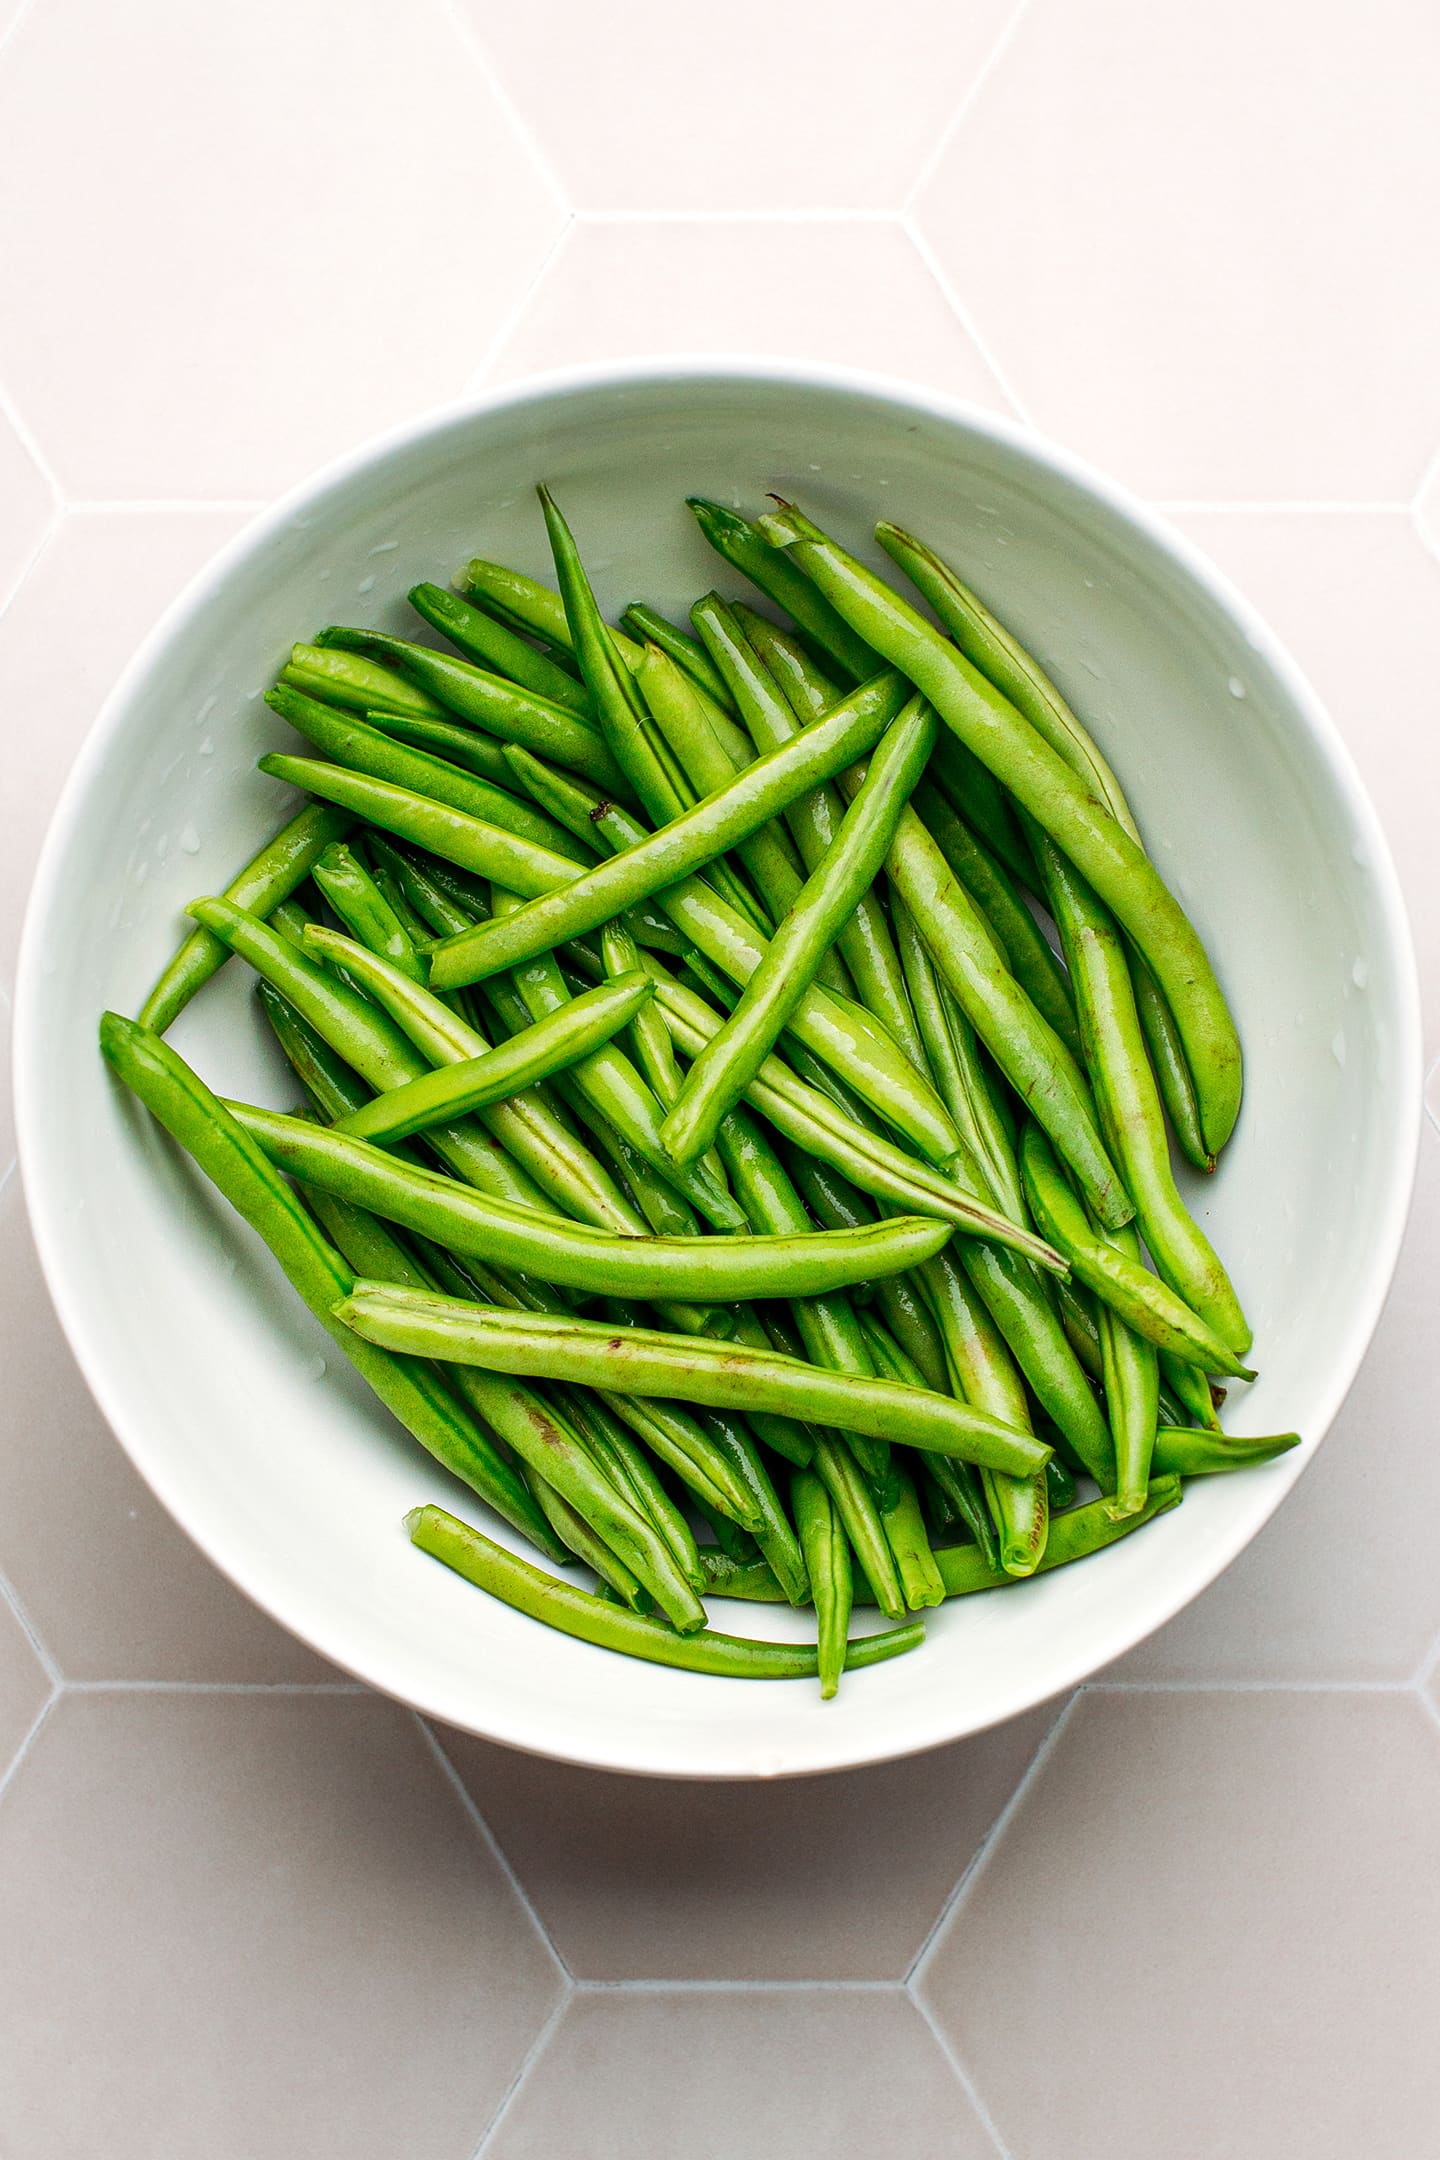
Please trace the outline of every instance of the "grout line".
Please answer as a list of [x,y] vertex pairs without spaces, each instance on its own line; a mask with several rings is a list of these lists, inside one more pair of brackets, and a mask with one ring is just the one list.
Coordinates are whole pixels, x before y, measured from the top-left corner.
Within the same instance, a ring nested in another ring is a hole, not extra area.
[[1421,1690],[1418,1694],[1418,1700],[1422,1712],[1440,1729],[1440,1706],[1428,1692]]
[[467,382],[478,383],[485,381],[519,326],[578,222],[573,212],[566,212],[558,230],[527,283],[486,344],[479,360],[467,377]]
[[574,1990],[572,1985],[567,1985],[531,2044],[474,2148],[471,2160],[481,2160],[504,2119],[529,2080],[540,2059],[547,2049],[555,2031],[569,2007]]
[[[36,437],[4,385],[0,382],[0,411],[44,483],[52,499],[52,506],[57,509],[63,506],[64,496],[58,477],[51,467]],[[11,29],[17,28],[28,9],[23,9]],[[0,57],[3,57],[6,41],[0,38]]]
[[1164,514],[1285,515],[1313,515],[1402,516],[1408,513],[1410,505],[1393,499],[1346,499],[1302,498],[1241,500],[1147,498],[1149,507]]
[[900,227],[935,282],[963,331],[986,366],[1014,413],[1027,427],[1036,427],[1034,416],[966,305],[925,235],[908,214],[900,218]]
[[972,2108],[995,2148],[998,2160],[1012,2160],[1010,2149],[1001,2134],[988,2106],[950,2039],[927,2003],[908,1988],[907,1994],[914,2008],[925,2023],[957,2081],[963,2089]]
[[641,225],[660,224],[719,225],[738,224],[894,224],[899,216],[894,209],[856,206],[807,205],[784,208],[759,210],[738,207],[714,209],[684,208],[578,208],[572,213],[578,223]]
[[413,1716],[425,1742],[460,1801],[464,1811],[492,1856],[553,1962],[562,1985],[569,1989],[575,1985],[574,1977],[537,1910],[528,1892],[480,1808],[427,1720],[417,1711]]
[[823,1979],[664,1979],[644,1978],[612,1980],[578,1978],[572,1982],[576,1994],[750,1994],[761,1993],[780,1994],[826,1992],[864,1994],[905,1992],[902,1980]]
[[438,10],[446,19],[504,115],[517,142],[528,157],[551,196],[555,209],[563,215],[568,215],[571,208],[566,190],[553,163],[497,69],[476,25],[457,0],[437,0]]
[[1440,447],[1435,452],[1425,465],[1409,505],[1412,511],[1417,513],[1431,487],[1440,482]]
[[60,1700],[61,1690],[54,1688],[40,1709],[7,1767],[0,1774],[0,1800],[4,1794],[30,1752],[41,1730],[49,1718],[56,1704]]
[[[53,1691],[60,1689],[64,1684],[60,1668],[44,1643],[7,1573],[0,1568],[0,1601],[11,1613],[47,1678]],[[8,1166],[4,1177],[0,1177],[0,1194],[4,1190],[10,1171],[15,1165]]]
[[148,1679],[140,1680],[67,1680],[62,1683],[65,1693],[88,1694],[149,1693],[211,1695],[252,1695],[338,1697],[365,1696],[374,1692],[360,1682],[222,1682]]
[[1036,1777],[1053,1752],[1061,1734],[1069,1722],[1083,1690],[1077,1689],[1056,1717],[1002,1808],[993,1820],[979,1846],[943,1904],[905,1976],[904,1986],[918,2004],[925,1971],[937,1946],[992,1850],[996,1847]]
[[1028,9],[1029,0],[1018,0],[1018,4],[1004,24],[956,109],[944,126],[934,146],[922,164],[919,174],[902,200],[902,214],[909,217],[918,197],[931,180],[982,89],[1008,49]]
[[2,620],[12,605],[19,597],[38,564],[58,532],[64,517],[63,507],[52,505],[37,539],[7,589],[0,593],[0,620]]

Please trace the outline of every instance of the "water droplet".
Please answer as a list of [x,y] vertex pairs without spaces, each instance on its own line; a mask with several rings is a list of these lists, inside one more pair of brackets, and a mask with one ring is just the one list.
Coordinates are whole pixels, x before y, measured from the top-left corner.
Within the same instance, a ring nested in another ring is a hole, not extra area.
[[1332,1056],[1341,1068],[1345,1066],[1347,1054],[1347,1046],[1344,1032],[1341,1028],[1332,1038],[1330,1046]]
[[820,465],[816,463],[810,463],[808,469],[812,472],[818,473],[822,469]]
[[258,686],[247,693],[247,702],[254,702],[260,699],[264,694],[263,686]]
[[307,1362],[305,1369],[305,1377],[312,1382],[321,1380],[325,1376],[327,1369],[327,1362],[324,1356],[317,1355]]
[[213,694],[204,703],[194,717],[193,725],[198,726],[203,725],[218,703],[218,696]]
[[212,737],[207,735],[199,746],[198,755],[207,757],[214,754],[214,742]]
[[376,582],[375,575],[369,575],[357,583],[356,591],[360,595],[365,595],[372,591]]
[[1244,699],[1247,694],[1245,683],[1237,676],[1231,675],[1228,680],[1228,689],[1231,696],[1238,700]]
[[375,545],[369,550],[369,554],[373,556],[397,550],[399,544],[398,540],[391,539]]
[[186,853],[195,854],[199,852],[201,844],[199,835],[193,823],[188,822],[182,827],[179,837],[179,845]]
[[1363,990],[1367,986],[1369,973],[1367,961],[1362,957],[1355,960],[1351,969],[1352,980],[1356,987]]
[[1088,577],[1084,577],[1083,582],[1086,589],[1091,590],[1095,590],[1095,581]]

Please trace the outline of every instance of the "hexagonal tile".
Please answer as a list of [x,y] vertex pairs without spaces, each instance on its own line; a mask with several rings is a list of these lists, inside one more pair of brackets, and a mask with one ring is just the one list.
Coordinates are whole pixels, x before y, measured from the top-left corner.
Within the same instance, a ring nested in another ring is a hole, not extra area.
[[114,2158],[204,2153],[206,2160],[394,2160],[461,2160],[470,2153],[562,1988],[552,1959],[411,1719],[377,1698],[145,1693],[65,1697],[53,1712],[0,1804],[0,1933],[8,1946],[0,1986],[0,2142],[17,2155],[90,2151],[99,2122]]
[[737,0],[722,20],[693,38],[662,0],[632,0],[616,11],[566,10],[563,66],[557,66],[555,15],[543,9],[500,9],[464,0],[497,71],[532,122],[571,199],[581,208],[733,211],[896,207],[976,76],[1010,12],[1010,0],[972,0],[958,9],[939,0],[901,0],[885,16],[883,57],[877,52],[875,17],[859,0],[840,0],[823,11]]
[[1440,887],[1434,872],[1434,823],[1428,811],[1440,790],[1440,731],[1424,719],[1435,707],[1435,625],[1440,616],[1440,568],[1403,515],[1351,513],[1230,513],[1191,512],[1175,520],[1230,575],[1283,638],[1331,711],[1380,814],[1401,877],[1415,939],[1432,1049],[1440,1047]]
[[[939,1943],[922,1988],[1012,2151],[1030,2160],[1109,2160],[1121,2154],[1303,2154],[1306,2160],[1350,2160],[1365,2151],[1418,2156],[1433,2149],[1440,2077],[1432,2030],[1440,1976],[1440,1737],[1413,1697],[1363,1693],[1111,1694],[1085,1694]],[[1044,2039],[1017,2076],[1017,2026]]]
[[485,2148],[487,2160],[633,2160],[633,2155],[687,2155],[703,2160],[807,2160],[849,2152],[887,2153],[902,2145],[907,2160],[994,2160],[994,2147],[919,2013],[901,1992],[797,1990],[728,1992],[643,1990],[578,1994]]
[[123,11],[49,0],[21,24],[0,71],[0,246],[7,266],[6,382],[71,494],[128,498],[264,495],[377,429],[453,394],[550,246],[564,213],[440,7],[395,9],[388,0],[254,0],[242,9],[195,9],[182,0],[137,0]]
[[4,603],[44,534],[53,510],[51,489],[5,415],[0,410],[0,608]]
[[243,522],[235,511],[198,510],[182,512],[68,514],[51,537],[0,625],[0,699],[9,715],[38,716],[8,728],[5,846],[0,852],[0,975],[13,979],[14,952],[40,842],[75,753],[122,664],[169,599]]
[[448,1731],[441,1741],[505,1851],[572,1972],[581,1979],[731,1980],[900,1979],[1058,1713],[1052,1706],[970,1741],[911,1761],[845,1774],[775,1783],[674,1783],[604,1775],[539,1760]]
[[1111,1670],[1112,1677],[1130,1680],[1403,1680],[1415,1672],[1440,1626],[1440,1585],[1431,1569],[1397,1563],[1393,1517],[1374,1503],[1378,1479],[1422,1517],[1440,1506],[1440,1455],[1434,1443],[1440,1399],[1431,1347],[1436,1282],[1440,1277],[1440,1140],[1428,1132],[1423,1141],[1415,1206],[1389,1302],[1357,1381],[1319,1456],[1273,1520],[1203,1596]]
[[28,1637],[3,1595],[0,1593],[0,1784],[4,1779],[21,1744],[44,1705],[50,1693],[50,1682]]
[[93,1403],[59,1330],[31,1243],[17,1178],[0,1195],[0,1440],[0,1561],[48,1648],[68,1678],[232,1682],[329,1682],[333,1669],[268,1619],[221,1576],[172,1522],[134,1472]]
[[489,371],[495,379],[508,380],[563,363],[645,353],[756,353],[867,366],[936,383],[983,404],[1004,407],[1004,396],[904,231],[894,225],[661,221],[654,223],[586,222],[573,226]]
[[1152,495],[1214,499],[1408,498],[1440,432],[1440,323],[1422,265],[1440,184],[1440,22],[1421,0],[1380,0],[1361,11],[1332,0],[1309,12],[1302,37],[1289,9],[1222,0],[1200,9],[1156,7],[1147,0],[1035,0],[918,201],[919,219],[1037,423]]

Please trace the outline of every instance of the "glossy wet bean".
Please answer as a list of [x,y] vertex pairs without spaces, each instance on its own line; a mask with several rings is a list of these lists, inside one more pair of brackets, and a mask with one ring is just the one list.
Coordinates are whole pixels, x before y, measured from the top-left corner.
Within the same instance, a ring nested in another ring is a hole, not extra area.
[[817,1620],[817,1654],[822,1699],[830,1699],[836,1694],[845,1662],[845,1653],[853,1595],[853,1579],[848,1541],[825,1484],[813,1471],[797,1470],[791,1477],[791,1505],[809,1575]]
[[475,607],[460,595],[433,583],[423,582],[411,588],[408,597],[411,605],[430,626],[447,638],[469,660],[490,673],[504,677],[551,704],[561,706],[592,726],[594,719],[587,691],[570,672],[491,614]]

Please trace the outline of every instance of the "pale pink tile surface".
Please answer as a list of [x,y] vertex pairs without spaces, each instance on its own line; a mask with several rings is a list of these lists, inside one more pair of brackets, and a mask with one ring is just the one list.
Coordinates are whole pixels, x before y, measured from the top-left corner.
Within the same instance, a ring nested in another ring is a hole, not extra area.
[[743,211],[898,207],[986,59],[1014,4],[1008,0],[901,0],[880,16],[862,0],[837,0],[825,8],[739,0],[722,14],[685,19],[660,0],[627,0],[606,9],[579,9],[556,0],[523,9],[498,9],[479,0],[463,0],[499,76],[529,118],[571,201],[580,209]]
[[118,2160],[289,2160],[302,2151],[317,2160],[446,2160],[472,2151],[560,1992],[555,1963],[410,1714],[369,1695],[123,1693],[71,1696],[53,1711],[0,1805],[0,2112],[8,2149],[27,2156],[104,2151]]
[[485,2151],[496,2160],[629,2160],[636,2154],[686,2155],[688,2160],[817,2160],[844,2153],[904,2152],[907,2160],[990,2160],[994,2147],[921,2016],[906,1998],[891,1991],[801,1990],[718,1994],[656,1991],[586,1994],[574,1996],[550,2045],[506,2112]]
[[999,386],[905,231],[892,224],[667,220],[654,223],[585,222],[573,225],[548,265],[519,322],[499,348],[485,379],[506,381],[557,365],[642,353],[752,353],[853,365],[930,381],[978,403],[1007,409]]
[[613,1777],[539,1761],[444,1730],[440,1740],[526,1886],[557,1948],[577,1978],[685,1980],[903,1979],[951,1888],[959,1881],[1058,1713],[1054,1705],[922,1760],[779,1786],[672,1783]]
[[402,9],[385,0],[253,0],[242,8],[195,9],[181,0],[133,0],[121,9],[81,0],[43,0],[20,26],[0,73],[0,236],[8,299],[3,379],[72,494],[122,497],[263,496],[416,407],[455,395],[562,223],[560,205],[444,10],[432,2]]
[[[987,2100],[1007,2148],[1029,2160],[1100,2160],[1167,2153],[1346,2160],[1371,2149],[1415,2160],[1433,2150],[1440,2072],[1432,2031],[1440,1979],[1440,1732],[1411,1697],[1326,1693],[1098,1694],[1083,1696],[999,1845],[950,1920],[921,1988]],[[1042,2067],[1017,2062],[1015,2018],[1045,2036]]]
[[[0,1192],[0,1780],[0,1921],[0,2152],[6,2160],[154,2160],[685,2154],[692,2160],[900,2151],[930,2160],[1151,2160],[1158,2153],[1429,2160],[1434,2144],[1440,1592],[1398,1529],[1438,1506],[1433,1306],[1440,1265],[1440,1132],[1427,1131],[1406,1253],[1372,1353],[1324,1451],[1273,1524],[1209,1594],[1078,1701],[927,1759],[784,1789],[650,1786],[557,1768],[444,1734],[457,1783],[412,1718],[355,1692],[231,1590],[150,1499],[92,1406],[47,1306],[13,1176]],[[1421,0],[1247,0],[1188,10],[1127,0],[930,0],[701,12],[486,7],[481,0],[271,0],[207,11],[168,0],[0,0],[0,1019],[27,882],[63,774],[119,667],[165,603],[256,501],[380,426],[471,385],[623,353],[764,353],[877,367],[1028,418],[1162,502],[1272,621],[1328,702],[1386,822],[1414,918],[1434,1054],[1440,955],[1433,834],[1440,789],[1440,331],[1432,256],[1440,199],[1440,18]],[[0,1183],[9,1164],[8,1087],[0,1089]]]
[[1440,18],[1426,0],[1379,0],[1363,9],[1332,0],[1301,9],[1277,0],[1216,0],[1201,8],[1155,6],[1152,0],[1035,0],[917,201],[917,216],[1040,424],[1144,491],[1181,498],[1408,498],[1418,485],[1440,430],[1440,315],[1423,262],[1440,189]]

